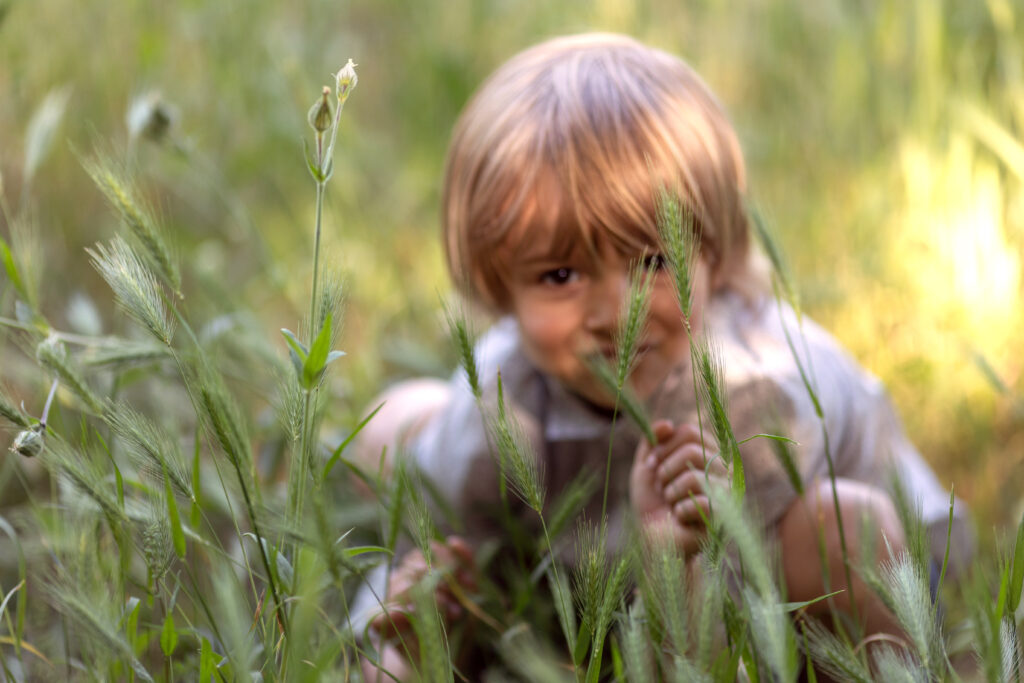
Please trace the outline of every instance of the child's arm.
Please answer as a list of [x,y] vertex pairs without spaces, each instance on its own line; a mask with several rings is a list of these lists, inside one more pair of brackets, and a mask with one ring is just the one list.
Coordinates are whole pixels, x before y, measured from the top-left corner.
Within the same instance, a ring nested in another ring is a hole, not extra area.
[[700,542],[706,531],[703,520],[709,513],[710,507],[705,488],[708,476],[728,481],[727,470],[715,451],[701,445],[699,429],[693,425],[674,426],[669,420],[659,420],[652,426],[658,442],[654,447],[643,441],[638,448],[631,474],[630,491],[632,509],[645,531],[654,536],[669,536],[679,550],[686,556],[694,554],[699,548]]

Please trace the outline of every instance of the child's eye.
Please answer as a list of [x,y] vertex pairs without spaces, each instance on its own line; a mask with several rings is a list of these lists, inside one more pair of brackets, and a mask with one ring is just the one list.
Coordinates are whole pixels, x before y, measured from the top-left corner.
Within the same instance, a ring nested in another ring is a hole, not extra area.
[[660,254],[651,255],[643,257],[642,262],[642,267],[648,271],[656,271],[664,269],[667,264],[665,257]]
[[567,267],[561,267],[559,268],[550,270],[543,273],[540,279],[543,284],[559,286],[571,283],[578,279],[578,273],[574,269]]

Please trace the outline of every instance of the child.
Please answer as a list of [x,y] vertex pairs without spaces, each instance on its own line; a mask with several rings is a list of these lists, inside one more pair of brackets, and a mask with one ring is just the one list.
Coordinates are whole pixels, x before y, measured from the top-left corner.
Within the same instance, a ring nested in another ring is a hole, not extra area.
[[[831,590],[847,588],[822,428],[784,333],[788,328],[814,381],[824,414],[847,545],[903,548],[902,529],[886,487],[892,464],[911,497],[920,501],[934,553],[942,561],[949,496],[908,441],[878,382],[857,366],[826,333],[768,295],[762,264],[751,248],[749,219],[744,207],[745,170],[737,138],[717,100],[697,75],[679,59],[622,36],[594,34],[553,39],[518,54],[491,76],[467,105],[453,132],[444,182],[443,209],[444,242],[450,272],[463,295],[502,317],[476,348],[485,403],[493,406],[498,369],[507,401],[540,459],[549,501],[582,469],[603,475],[613,434],[608,519],[613,549],[630,515],[650,534],[668,534],[687,558],[698,551],[708,504],[687,333],[670,274],[661,257],[656,222],[659,186],[673,189],[696,217],[699,244],[689,324],[695,338],[707,334],[722,349],[731,423],[738,440],[771,431],[799,442],[791,448],[806,492],[799,497],[766,439],[754,439],[740,447],[746,475],[746,500],[777,544],[786,599],[803,602],[826,593],[817,540],[824,534]],[[383,448],[404,450],[466,522],[466,538],[438,544],[435,561],[456,566],[463,581],[472,580],[472,546],[497,530],[482,511],[498,499],[498,469],[478,407],[462,373],[448,384],[422,379],[393,388],[383,397],[387,402],[362,436],[361,452],[375,464]],[[649,316],[629,384],[656,419],[657,446],[649,447],[632,424],[620,418],[612,431],[613,396],[594,376],[583,358],[598,353],[614,361],[617,329],[632,263],[641,258],[652,279]],[[869,632],[897,630],[890,614],[854,574],[856,607]],[[404,607],[405,588],[426,569],[421,555],[413,551],[402,562],[387,593],[393,606]],[[954,561],[970,555],[965,513],[958,505],[954,520]],[[397,609],[373,622],[381,632],[405,631],[407,622]],[[587,508],[588,519],[599,520],[603,502],[598,494]],[[442,587],[437,599],[455,614],[459,606]],[[862,539],[863,515],[871,515],[876,536]],[[720,458],[712,458],[709,474],[726,478]],[[834,602],[849,609],[846,591]]]

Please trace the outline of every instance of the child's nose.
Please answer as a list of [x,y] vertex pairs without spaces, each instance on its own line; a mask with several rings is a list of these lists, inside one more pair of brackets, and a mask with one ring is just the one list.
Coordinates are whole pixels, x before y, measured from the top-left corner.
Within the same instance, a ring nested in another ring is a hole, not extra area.
[[585,323],[588,329],[595,334],[608,335],[613,335],[617,329],[620,312],[629,285],[628,276],[624,273],[607,273],[595,279],[588,299]]

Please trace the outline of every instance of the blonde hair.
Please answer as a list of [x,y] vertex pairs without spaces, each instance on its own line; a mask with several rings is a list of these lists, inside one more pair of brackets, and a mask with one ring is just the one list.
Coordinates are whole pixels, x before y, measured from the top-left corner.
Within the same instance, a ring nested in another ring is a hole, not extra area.
[[637,252],[658,243],[656,221],[659,187],[675,192],[695,215],[702,253],[712,266],[717,286],[749,291],[757,287],[750,262],[749,227],[744,204],[745,170],[738,140],[717,99],[696,73],[680,59],[621,35],[586,34],[552,39],[517,54],[490,76],[468,103],[455,126],[445,170],[442,217],[447,263],[457,286],[471,299],[500,312],[508,305],[505,283],[510,259],[502,251],[536,235],[530,231],[552,225],[538,214],[556,215],[556,241],[581,240],[590,247],[607,238],[621,252]]

